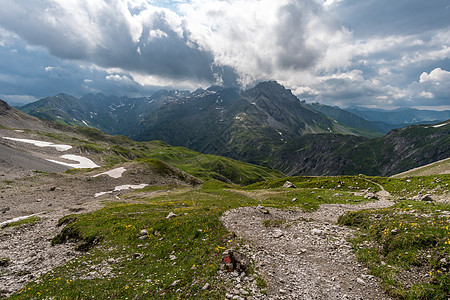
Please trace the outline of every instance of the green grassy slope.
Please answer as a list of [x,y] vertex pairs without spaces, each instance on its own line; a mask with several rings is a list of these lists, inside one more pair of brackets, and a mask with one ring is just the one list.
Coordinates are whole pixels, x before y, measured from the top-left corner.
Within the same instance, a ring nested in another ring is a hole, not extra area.
[[[294,177],[255,184],[246,188],[223,188],[206,185],[201,189],[182,189],[166,195],[156,196],[140,191],[122,197],[120,202],[111,203],[101,210],[87,214],[67,216],[60,221],[64,229],[52,242],[59,243],[69,240],[77,243],[77,249],[89,252],[48,273],[16,294],[11,299],[47,298],[68,299],[106,298],[123,299],[219,299],[225,296],[225,283],[216,276],[223,250],[237,244],[230,234],[222,225],[219,218],[226,210],[238,207],[260,205],[283,208],[297,208],[314,211],[322,203],[355,203],[366,200],[350,192],[370,188],[375,190],[379,187],[368,181],[362,176],[348,177]],[[359,259],[370,267],[372,274],[380,277],[386,290],[393,296],[412,299],[446,299],[449,285],[448,266],[442,263],[442,258],[450,258],[450,244],[448,227],[449,217],[441,213],[450,209],[450,205],[401,200],[392,208],[349,213],[339,221],[347,226],[358,227],[357,238],[353,240]],[[405,180],[382,178],[368,178],[382,183],[397,197],[401,197]],[[419,280],[408,276],[408,284],[403,283],[404,277],[397,276],[417,267],[429,276]],[[280,186],[288,179],[295,183],[299,189],[285,189]],[[90,276],[95,269],[97,273],[106,268],[109,272],[107,277]],[[142,228],[150,232],[146,240],[139,239]],[[450,176],[440,176],[441,185],[450,182]],[[419,182],[431,182],[431,176],[417,179],[414,186]],[[179,216],[170,220],[165,218],[170,211]],[[201,288],[207,283],[211,284],[209,291]],[[174,280],[180,280],[176,287],[172,287]],[[299,199],[295,203],[290,200],[295,197]],[[335,196],[338,190],[343,196]]]

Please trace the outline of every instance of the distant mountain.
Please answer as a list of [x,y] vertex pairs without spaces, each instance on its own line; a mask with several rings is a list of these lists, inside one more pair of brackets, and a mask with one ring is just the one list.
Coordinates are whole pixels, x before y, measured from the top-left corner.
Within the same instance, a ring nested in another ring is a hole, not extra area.
[[348,111],[365,119],[369,121],[380,121],[384,123],[391,124],[398,126],[398,128],[403,127],[407,124],[409,125],[418,124],[424,124],[426,123],[431,124],[443,121],[450,119],[450,110],[443,111],[421,110],[409,108],[401,108],[394,110],[389,110],[375,109],[353,106],[346,109]]
[[374,138],[375,137],[379,137],[383,135],[393,128],[389,128],[389,125],[383,126],[374,122],[369,121],[355,114],[335,106],[329,106],[318,103],[308,103],[307,106],[316,111],[318,111],[335,120],[347,129],[350,134]]
[[278,155],[273,157],[272,167],[278,168],[289,175],[332,175],[345,174],[352,175],[359,174],[389,176],[450,157],[450,120],[439,125],[427,126],[428,125],[411,126],[400,129],[394,129],[381,138],[371,139],[355,136],[330,134],[326,135],[303,135],[289,142],[279,150]]
[[46,98],[19,108],[33,115],[54,120],[60,123],[93,127],[107,133],[125,135],[139,141],[161,140],[175,146],[183,146],[199,152],[218,155],[277,169],[289,175],[331,175],[346,174],[389,175],[449,157],[448,125],[439,127],[419,126],[390,130],[398,125],[371,121],[345,110],[319,104],[307,104],[275,81],[261,82],[253,88],[243,91],[234,88],[212,87],[191,92],[163,90],[149,97],[133,98],[89,94],[79,99],[62,94]]
[[184,146],[200,152],[222,155],[246,161],[262,163],[269,153],[273,152],[291,138],[307,133],[339,132],[332,121],[324,115],[311,109],[301,102],[287,89],[274,81],[261,83],[249,90],[241,92],[235,88],[199,90],[191,95],[169,103],[146,115],[139,124],[135,135],[130,136],[137,140],[148,140],[161,139],[173,145]]
[[[134,161],[134,165],[138,165],[133,174],[146,177],[145,181],[155,184],[169,184],[179,180],[183,181],[187,178],[198,185],[199,181],[191,176],[194,176],[203,180],[219,180],[227,183],[246,184],[279,178],[284,176],[280,171],[246,163],[219,156],[203,154],[181,147],[173,147],[160,141],[140,143],[122,136],[111,136],[92,128],[68,126],[48,120],[39,119],[11,107],[5,102],[0,100],[0,176],[10,175],[14,177],[24,172],[34,170],[44,172],[61,172],[71,168],[52,161],[61,161],[62,152],[46,147],[33,146],[28,143],[21,142],[20,139],[29,139],[73,146],[63,153],[76,154],[91,159],[100,165],[114,165]],[[2,137],[12,137],[18,139],[16,142]],[[149,173],[145,166],[149,166],[153,171]],[[178,169],[180,169],[191,175],[187,176]]]

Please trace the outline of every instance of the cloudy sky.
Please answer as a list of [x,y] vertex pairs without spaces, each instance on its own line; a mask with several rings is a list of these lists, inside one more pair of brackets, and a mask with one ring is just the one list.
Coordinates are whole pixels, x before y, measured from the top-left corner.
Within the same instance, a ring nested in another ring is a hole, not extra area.
[[450,109],[450,2],[444,0],[213,0],[0,0],[0,97],[7,101],[24,103],[62,92],[79,97],[87,93],[98,93],[135,96],[148,95],[161,88],[191,90],[216,84],[247,87],[264,80],[276,80],[292,90],[301,99],[344,107],[354,105],[386,108],[407,107]]

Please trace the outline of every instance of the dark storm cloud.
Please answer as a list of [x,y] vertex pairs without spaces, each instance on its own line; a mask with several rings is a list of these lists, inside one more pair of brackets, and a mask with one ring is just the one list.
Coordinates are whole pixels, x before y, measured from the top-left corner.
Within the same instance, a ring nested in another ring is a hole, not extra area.
[[212,54],[202,50],[187,39],[189,33],[185,31],[181,22],[177,23],[176,16],[171,16],[169,11],[162,9],[145,10],[143,16],[132,16],[124,2],[118,1],[77,1],[77,3],[28,0],[20,1],[5,0],[0,3],[0,26],[14,32],[32,44],[42,46],[48,49],[51,54],[64,59],[73,59],[90,62],[105,68],[120,68],[125,70],[177,79],[194,79],[214,83],[214,74],[210,71],[214,60]]

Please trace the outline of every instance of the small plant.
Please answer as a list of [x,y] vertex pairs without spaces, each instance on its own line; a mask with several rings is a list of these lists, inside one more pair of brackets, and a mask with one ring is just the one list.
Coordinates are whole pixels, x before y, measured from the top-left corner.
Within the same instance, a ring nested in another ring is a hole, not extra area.
[[282,227],[287,221],[283,219],[268,219],[263,221],[263,225],[266,227]]

